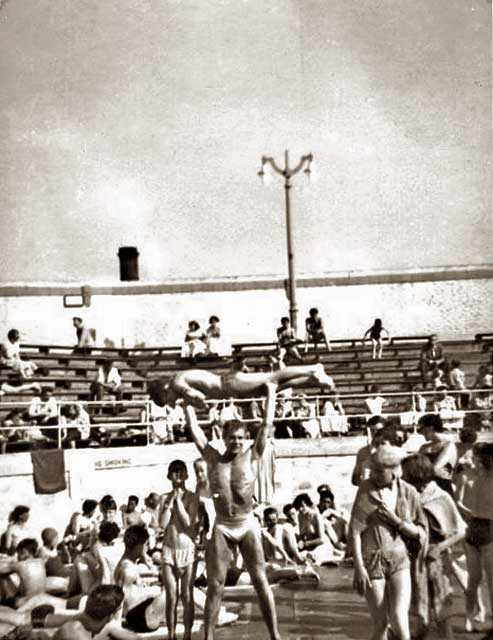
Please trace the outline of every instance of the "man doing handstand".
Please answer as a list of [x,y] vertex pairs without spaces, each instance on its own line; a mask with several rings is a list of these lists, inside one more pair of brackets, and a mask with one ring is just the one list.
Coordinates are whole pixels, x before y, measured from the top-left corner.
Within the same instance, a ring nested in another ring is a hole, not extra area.
[[256,394],[261,394],[267,385],[272,384],[280,390],[292,387],[299,388],[310,386],[324,387],[331,389],[335,388],[333,379],[326,374],[321,363],[311,365],[287,367],[281,370],[270,372],[255,372],[231,371],[221,376],[206,370],[194,369],[182,371],[173,376],[167,385],[163,379],[151,379],[148,384],[148,391],[153,402],[160,406],[174,402],[177,397],[182,397],[188,402],[198,406],[204,406],[205,399],[223,399],[233,397],[250,397]]

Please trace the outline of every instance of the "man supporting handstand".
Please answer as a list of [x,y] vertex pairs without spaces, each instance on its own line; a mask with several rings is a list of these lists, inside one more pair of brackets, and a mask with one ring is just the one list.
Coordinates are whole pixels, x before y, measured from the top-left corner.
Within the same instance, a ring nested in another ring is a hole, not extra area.
[[187,422],[194,441],[208,467],[208,475],[217,518],[206,550],[207,582],[207,596],[205,610],[205,640],[213,639],[219,612],[227,571],[232,559],[232,549],[238,547],[257,594],[260,607],[272,640],[280,640],[273,595],[268,582],[259,526],[253,514],[253,494],[256,462],[265,448],[267,432],[274,419],[276,385],[271,383],[267,385],[267,399],[265,417],[253,444],[248,446],[245,442],[245,429],[241,421],[229,421],[224,426],[223,435],[226,451],[221,453],[207,442],[207,438],[198,424],[194,408],[190,406],[186,407]]
[[151,379],[148,384],[148,391],[153,402],[160,406],[172,403],[179,397],[183,397],[188,402],[202,407],[206,399],[210,398],[215,399],[246,397],[262,393],[266,385],[272,384],[280,390],[292,387],[322,386],[331,389],[335,388],[333,379],[325,373],[322,363],[313,365],[290,367],[278,371],[247,373],[240,371],[231,371],[224,375],[220,376],[206,370],[195,369],[182,371],[172,377],[167,385],[163,379]]

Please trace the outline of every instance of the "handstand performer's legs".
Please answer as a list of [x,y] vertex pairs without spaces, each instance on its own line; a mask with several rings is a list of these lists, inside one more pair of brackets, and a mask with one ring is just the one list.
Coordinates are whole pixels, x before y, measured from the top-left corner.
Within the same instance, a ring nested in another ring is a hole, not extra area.
[[311,384],[315,381],[321,385],[332,385],[333,381],[326,375],[321,363],[313,365],[295,366],[291,366],[279,371],[260,373],[247,373],[239,372],[233,375],[228,379],[229,385],[228,392],[241,394],[259,392],[265,384],[276,384],[279,388],[296,387],[302,387]]

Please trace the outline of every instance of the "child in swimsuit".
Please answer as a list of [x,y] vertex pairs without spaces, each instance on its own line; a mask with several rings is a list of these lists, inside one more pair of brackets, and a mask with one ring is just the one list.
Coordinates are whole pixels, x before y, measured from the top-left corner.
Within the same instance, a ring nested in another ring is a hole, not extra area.
[[168,470],[168,478],[172,484],[172,491],[162,496],[160,514],[160,525],[164,532],[162,555],[162,562],[164,583],[166,594],[166,620],[170,639],[176,637],[176,612],[178,597],[182,599],[185,631],[184,636],[185,640],[190,640],[194,616],[193,586],[194,582],[195,546],[194,542],[199,502],[198,496],[185,488],[185,483],[188,477],[186,464],[181,460],[175,460],[170,463]]
[[386,335],[386,339],[390,342],[390,335],[388,331],[383,326],[381,318],[377,318],[372,326],[368,329],[364,335],[363,340],[363,345],[368,338],[371,340],[373,348],[372,359],[381,359],[383,351],[383,341],[382,334],[385,333]]

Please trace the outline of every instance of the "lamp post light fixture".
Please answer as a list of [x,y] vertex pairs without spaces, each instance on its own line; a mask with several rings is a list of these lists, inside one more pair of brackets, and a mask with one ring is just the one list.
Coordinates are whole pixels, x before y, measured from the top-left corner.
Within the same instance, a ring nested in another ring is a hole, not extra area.
[[274,172],[284,177],[285,202],[288,264],[288,294],[290,306],[289,309],[290,321],[295,333],[297,332],[298,310],[296,299],[296,281],[294,255],[290,197],[291,181],[292,177],[298,173],[304,168],[304,174],[309,179],[311,175],[311,164],[313,160],[313,154],[302,155],[296,166],[292,170],[289,166],[289,153],[286,149],[284,168],[279,167],[273,157],[262,156],[261,161],[261,165],[258,175],[264,183],[269,176],[269,169],[272,168]]

